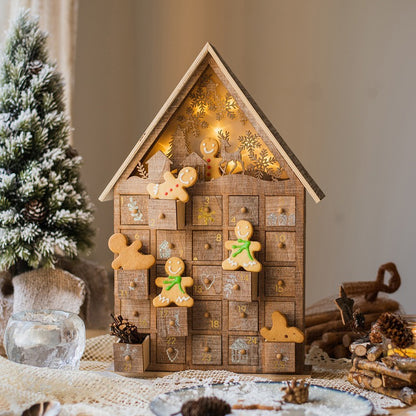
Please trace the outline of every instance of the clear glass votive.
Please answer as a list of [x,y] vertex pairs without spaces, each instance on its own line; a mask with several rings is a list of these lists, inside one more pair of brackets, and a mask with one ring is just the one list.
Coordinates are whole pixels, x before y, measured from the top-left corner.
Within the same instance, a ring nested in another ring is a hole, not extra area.
[[18,363],[31,365],[39,367],[46,367],[58,369],[77,369],[85,347],[85,325],[81,318],[73,313],[56,310],[42,310],[40,311],[25,311],[13,314],[8,321],[4,337],[4,345],[7,355],[10,360]]

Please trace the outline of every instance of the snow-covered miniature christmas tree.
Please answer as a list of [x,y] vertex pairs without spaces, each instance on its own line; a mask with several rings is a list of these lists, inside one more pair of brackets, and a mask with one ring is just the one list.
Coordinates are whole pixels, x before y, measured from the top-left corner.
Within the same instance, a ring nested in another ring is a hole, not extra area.
[[28,12],[22,12],[12,26],[7,38],[0,66],[0,269],[16,267],[19,271],[53,265],[57,255],[74,256],[92,245],[93,230],[91,224],[93,219],[92,206],[79,178],[81,159],[68,143],[69,121],[65,114],[62,80],[54,65],[50,63],[46,47],[47,35],[39,30],[38,21],[30,17]]

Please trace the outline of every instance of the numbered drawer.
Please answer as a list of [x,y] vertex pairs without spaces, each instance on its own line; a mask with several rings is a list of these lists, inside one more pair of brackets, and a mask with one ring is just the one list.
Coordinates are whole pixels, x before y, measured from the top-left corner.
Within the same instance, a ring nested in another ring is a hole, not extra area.
[[258,331],[258,302],[241,302],[229,301],[229,330],[231,331],[235,330],[242,331]]
[[221,336],[213,335],[197,335],[193,334],[192,337],[192,364],[197,365],[222,365],[221,353],[222,349],[221,344]]
[[130,299],[121,299],[120,304],[120,313],[123,317],[128,319],[131,323],[135,324],[139,328],[143,328],[145,329],[150,328],[150,300],[143,300],[139,301]]
[[135,240],[140,240],[142,243],[142,247],[140,251],[144,254],[149,254],[150,252],[150,234],[149,230],[133,230],[129,229],[131,230],[122,230],[122,232],[128,239],[128,244],[130,244]]
[[293,302],[266,301],[265,304],[265,318],[264,322],[266,327],[271,328],[272,326],[272,316],[273,312],[278,311],[286,316],[288,326],[295,326],[295,303]]
[[156,354],[156,359],[158,363],[165,364],[184,364],[186,355],[186,346],[185,337],[176,337],[172,336],[167,338],[157,337]]
[[223,293],[224,299],[232,300],[237,301],[251,301],[256,299],[258,295],[258,273],[254,273],[245,271],[223,271]]
[[135,299],[146,298],[149,294],[149,270],[135,270],[131,271],[117,270],[116,272],[117,292],[116,290],[117,296],[121,299]]
[[165,260],[171,257],[176,257],[185,258],[185,231],[169,231],[157,230],[157,259]]
[[141,373],[145,371],[149,365],[150,349],[150,335],[147,335],[142,344],[113,343],[114,365],[114,371],[126,373]]
[[259,366],[259,341],[258,337],[252,336],[229,336],[229,365],[244,365]]
[[192,326],[194,330],[205,330],[220,331],[222,326],[222,301],[199,301],[194,304],[192,310],[193,318],[193,322]]
[[295,209],[295,197],[289,196],[282,197],[278,196],[267,196],[265,201],[266,219],[266,226],[296,226]]
[[150,228],[166,230],[175,230],[184,228],[185,224],[185,204],[180,201],[172,200],[165,200],[149,199],[148,203],[149,221],[149,226]]
[[172,336],[179,337],[188,336],[188,308],[184,307],[162,307],[156,309],[157,317],[157,332],[160,337],[167,337]]
[[223,259],[223,251],[222,230],[218,231],[193,231],[193,243],[192,247],[193,251],[193,261],[217,260],[219,261]]
[[295,372],[295,343],[284,343],[264,342],[263,347],[262,367],[263,372],[276,373],[283,373],[287,372],[290,373]]
[[240,220],[246,220],[250,222],[253,226],[257,226],[259,222],[258,219],[259,218],[258,211],[258,196],[229,196],[229,224],[234,225]]
[[222,225],[222,196],[193,196],[192,201],[192,225],[201,225],[205,226],[214,225]]
[[120,195],[120,225],[148,225],[148,205],[149,195],[130,195],[126,194],[124,195]]
[[296,261],[295,244],[295,232],[266,232],[266,261]]
[[295,297],[295,267],[265,267],[264,272],[265,292],[265,296],[274,297],[280,296],[287,297]]
[[195,299],[208,297],[213,296],[221,296],[222,292],[222,266],[193,266],[192,271],[192,276],[194,280],[193,292],[193,296]]

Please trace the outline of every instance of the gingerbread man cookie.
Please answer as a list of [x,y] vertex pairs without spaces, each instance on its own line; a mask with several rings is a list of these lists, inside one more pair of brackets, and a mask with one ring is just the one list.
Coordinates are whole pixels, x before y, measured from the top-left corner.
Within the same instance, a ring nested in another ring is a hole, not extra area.
[[264,327],[260,330],[260,334],[264,337],[266,341],[273,342],[289,342],[302,343],[304,340],[304,335],[302,331],[295,327],[287,327],[287,318],[283,314],[278,311],[274,311],[272,314],[272,327],[270,328]]
[[156,307],[162,307],[167,306],[172,303],[174,303],[178,306],[190,307],[193,306],[194,301],[186,292],[186,287],[190,287],[193,286],[193,278],[189,277],[181,277],[185,270],[185,265],[181,258],[175,257],[170,257],[165,264],[165,270],[169,277],[157,277],[155,282],[157,286],[162,288],[162,292],[153,299],[153,305]]
[[163,176],[165,181],[160,184],[154,184],[152,183],[147,186],[147,190],[150,196],[155,199],[177,199],[185,203],[189,200],[189,196],[185,189],[195,184],[197,180],[197,173],[195,169],[191,167],[184,167],[179,173],[177,178],[170,172],[165,172]]
[[108,248],[114,253],[119,255],[112,263],[112,268],[115,269],[132,270],[149,269],[155,262],[155,257],[152,255],[145,255],[139,252],[142,246],[142,242],[136,239],[128,246],[128,241],[126,236],[120,233],[116,233],[111,236],[108,242]]
[[256,260],[253,252],[261,250],[261,244],[256,241],[249,241],[253,233],[253,228],[251,222],[244,220],[237,221],[235,228],[235,233],[238,240],[230,240],[225,242],[225,248],[232,251],[227,259],[223,261],[222,266],[223,270],[236,270],[242,267],[247,271],[254,272],[260,272],[263,266]]
[[205,171],[205,179],[208,180],[221,177],[220,165],[222,160],[222,158],[215,157],[219,150],[219,145],[216,139],[208,137],[201,141],[200,146],[200,150],[202,154],[203,158],[207,163]]

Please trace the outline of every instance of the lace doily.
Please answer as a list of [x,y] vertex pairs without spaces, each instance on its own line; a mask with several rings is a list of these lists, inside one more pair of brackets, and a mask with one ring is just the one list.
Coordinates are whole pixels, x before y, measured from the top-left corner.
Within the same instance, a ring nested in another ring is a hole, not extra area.
[[[263,379],[254,375],[233,373],[226,371],[205,371],[189,370],[171,374],[162,378],[150,379],[135,379],[122,377],[108,371],[112,363],[112,346],[113,340],[109,335],[88,339],[80,371],[65,371],[21,365],[11,362],[4,358],[0,358],[0,415],[20,415],[24,409],[37,402],[49,400],[58,400],[62,405],[61,416],[114,415],[127,416],[147,416],[152,414],[148,409],[149,402],[158,395],[172,390],[204,384],[258,380]],[[400,401],[354,387],[345,379],[350,365],[349,361],[332,359],[318,348],[313,347],[306,358],[306,363],[313,366],[312,376],[307,379],[310,383],[360,394],[372,401],[376,410],[375,414],[387,414],[386,407],[405,407]]]

